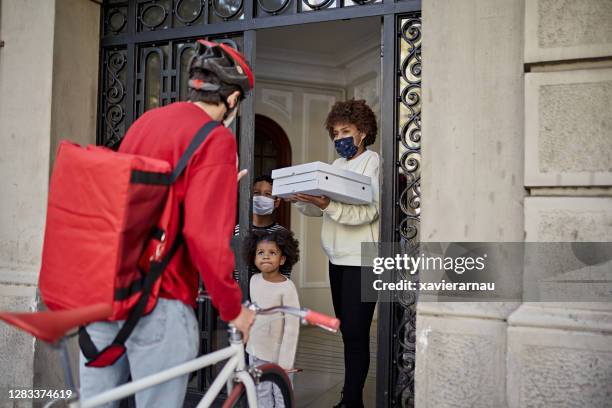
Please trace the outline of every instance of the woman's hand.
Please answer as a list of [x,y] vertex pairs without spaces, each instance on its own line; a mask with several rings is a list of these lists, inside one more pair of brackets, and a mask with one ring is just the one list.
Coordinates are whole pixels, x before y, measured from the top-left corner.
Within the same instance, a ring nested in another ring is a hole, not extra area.
[[291,200],[302,202],[310,203],[316,206],[322,210],[326,209],[330,202],[329,198],[325,196],[316,196],[305,194],[298,193],[289,197],[290,201]]

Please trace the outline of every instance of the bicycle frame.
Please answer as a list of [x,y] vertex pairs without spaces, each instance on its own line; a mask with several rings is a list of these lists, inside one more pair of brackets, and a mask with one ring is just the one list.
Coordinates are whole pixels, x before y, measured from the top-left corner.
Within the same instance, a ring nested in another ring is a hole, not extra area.
[[[228,360],[209,388],[197,407],[202,408],[210,407],[225,383],[228,395],[230,395],[236,382],[241,382],[244,386],[249,407],[257,408],[256,384],[261,376],[261,370],[248,366],[245,362],[245,352],[242,333],[231,325],[228,331],[230,345],[222,349],[135,381],[130,382],[104,392],[82,402],[78,393],[75,388],[65,338],[55,341],[54,347],[60,348],[62,365],[66,384],[69,388],[75,391],[75,395],[63,401],[71,408],[92,408],[111,402],[117,401],[143,390],[222,361]],[[257,314],[267,314],[280,313],[289,314],[300,318],[302,323],[315,325],[336,333],[340,325],[340,320],[311,310],[285,306],[277,306],[263,309],[252,303],[246,301],[245,306],[252,310]],[[1,319],[39,337],[46,336],[44,328],[38,328],[36,322],[41,321],[40,314],[64,313],[66,312],[37,312],[24,314],[28,316],[36,316],[35,320],[28,320],[19,314],[5,313]],[[76,320],[73,315],[69,325],[77,326],[88,322]],[[49,408],[59,400],[55,399],[47,403],[44,408]],[[96,313],[101,312],[96,309]]]
[[244,384],[247,395],[249,407],[257,408],[256,386],[253,379],[247,370],[244,347],[241,334],[234,328],[230,328],[230,346],[208,354],[174,367],[146,377],[117,387],[97,395],[84,401],[75,401],[69,404],[69,408],[90,408],[121,399],[158,384],[220,362],[229,359],[197,406],[199,408],[205,408],[210,406],[225,384],[229,395],[236,379]]

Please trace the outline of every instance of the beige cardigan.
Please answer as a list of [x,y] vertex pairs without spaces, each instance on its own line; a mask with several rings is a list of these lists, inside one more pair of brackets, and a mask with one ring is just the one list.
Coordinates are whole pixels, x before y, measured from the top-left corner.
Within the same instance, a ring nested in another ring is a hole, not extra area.
[[[247,344],[247,352],[262,360],[275,363],[286,369],[293,368],[298,341],[300,322],[299,318],[294,316],[286,316],[279,313],[271,315],[258,315],[250,331],[249,340]],[[267,282],[260,272],[251,277],[250,284],[250,296],[252,301],[262,308],[266,308],[280,305],[300,308],[296,287],[289,278],[282,282]]]
[[361,266],[361,242],[379,242],[379,155],[375,152],[367,150],[352,160],[347,160],[343,158],[339,158],[332,163],[333,166],[348,170],[371,177],[373,196],[373,203],[364,205],[353,205],[331,200],[326,210],[322,210],[310,203],[296,202],[296,206],[301,213],[308,216],[323,217],[321,236],[321,241],[323,249],[333,264],[340,265]]

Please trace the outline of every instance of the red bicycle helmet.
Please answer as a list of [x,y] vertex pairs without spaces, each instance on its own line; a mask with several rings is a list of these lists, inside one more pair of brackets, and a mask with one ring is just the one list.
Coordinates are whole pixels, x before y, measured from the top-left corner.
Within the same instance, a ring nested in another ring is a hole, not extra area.
[[[207,70],[217,75],[222,82],[240,87],[243,97],[254,85],[254,78],[253,73],[242,54],[228,45],[205,40],[197,40],[196,44],[195,53],[189,64],[189,71],[195,68]],[[221,86],[205,82],[195,79],[189,80],[189,86],[195,89],[207,91],[217,91]]]

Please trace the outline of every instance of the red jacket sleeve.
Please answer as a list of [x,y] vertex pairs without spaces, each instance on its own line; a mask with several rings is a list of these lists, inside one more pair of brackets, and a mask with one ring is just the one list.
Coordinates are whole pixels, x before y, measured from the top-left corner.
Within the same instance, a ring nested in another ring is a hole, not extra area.
[[186,187],[184,201],[184,225],[183,232],[192,261],[199,271],[213,304],[219,311],[221,318],[227,322],[237,317],[241,309],[242,293],[232,274],[234,267],[234,255],[229,243],[233,233],[237,199],[236,140],[226,128],[219,128],[210,134],[200,150],[193,156],[186,174]]

